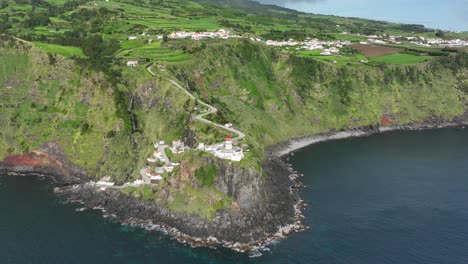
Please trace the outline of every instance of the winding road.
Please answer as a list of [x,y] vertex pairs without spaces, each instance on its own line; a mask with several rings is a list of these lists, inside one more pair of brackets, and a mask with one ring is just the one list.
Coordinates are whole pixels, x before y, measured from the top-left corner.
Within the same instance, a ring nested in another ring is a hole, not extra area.
[[[245,137],[245,134],[239,130],[232,128],[227,127],[221,124],[219,124],[204,118],[204,116],[215,113],[219,110],[213,106],[206,103],[198,99],[191,93],[185,88],[183,87],[175,81],[167,78],[164,79],[168,81],[181,90],[186,94],[192,99],[198,101],[198,103],[210,109],[206,112],[195,116],[195,119],[207,124],[218,127],[225,130],[233,133],[237,135],[238,136],[234,138],[238,140]],[[156,78],[156,74],[151,70],[153,66],[150,66],[146,68],[149,73]]]

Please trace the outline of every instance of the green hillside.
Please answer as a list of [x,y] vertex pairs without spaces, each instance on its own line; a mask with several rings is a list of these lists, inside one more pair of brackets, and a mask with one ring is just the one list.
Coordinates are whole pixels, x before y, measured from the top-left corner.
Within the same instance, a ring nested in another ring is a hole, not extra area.
[[[221,128],[196,120],[195,116],[209,110],[199,101],[213,105],[219,112],[205,117],[220,124],[232,123],[247,135],[238,144],[247,146],[246,157],[240,162],[231,162],[228,166],[254,171],[260,175],[266,147],[293,137],[381,124],[383,119],[392,124],[402,124],[447,121],[466,117],[468,97],[468,53],[462,49],[422,47],[407,43],[387,45],[370,45],[373,49],[384,50],[383,54],[372,54],[349,47],[342,47],[339,53],[322,56],[320,50],[298,50],[296,46],[267,46],[265,40],[289,40],[300,41],[316,38],[322,41],[348,40],[354,42],[366,41],[369,34],[378,34],[387,39],[389,34],[434,37],[434,32],[418,25],[405,25],[359,19],[316,15],[240,0],[233,1],[215,0],[203,1],[171,0],[113,1],[61,0],[45,1],[0,0],[0,157],[31,151],[47,141],[57,141],[72,161],[85,169],[94,180],[109,175],[118,184],[136,179],[152,154],[156,140],[181,139],[192,148],[184,154],[170,156],[184,166],[163,174],[165,184],[156,188],[125,188],[125,193],[164,205],[172,210],[190,212],[209,219],[217,209],[231,207],[232,198],[220,193],[213,184],[221,167],[229,164],[207,153],[193,149],[200,143],[212,144],[221,142],[229,133]],[[170,38],[172,33],[178,31],[217,31],[222,28],[231,30],[232,38],[208,38],[200,40]],[[193,95],[194,100],[170,81],[181,84]],[[138,65],[129,67],[126,62],[138,61]],[[150,66],[155,76],[148,71]]]

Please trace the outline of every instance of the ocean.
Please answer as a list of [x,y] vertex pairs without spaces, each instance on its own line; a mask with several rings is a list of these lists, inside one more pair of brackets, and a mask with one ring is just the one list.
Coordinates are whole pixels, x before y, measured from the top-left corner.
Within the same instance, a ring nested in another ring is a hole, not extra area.
[[468,263],[468,130],[450,129],[423,131],[403,131],[316,144],[295,152],[289,159],[294,168],[305,175],[300,179],[306,186],[301,192],[301,196],[308,205],[304,213],[309,230],[297,233],[268,247],[260,257],[252,258],[247,255],[226,249],[192,248],[177,242],[164,234],[121,225],[108,218],[104,218],[100,210],[79,210],[79,205],[62,204],[62,199],[53,193],[53,186],[50,182],[33,177],[0,176],[0,263],[35,263],[228,263],[344,263],[348,264],[403,263],[421,264],[442,263]]
[[357,17],[410,24],[422,24],[430,28],[459,31],[468,31],[468,0],[397,0],[387,1],[365,0],[262,0],[258,2],[275,4],[300,11],[321,14],[335,15],[349,17]]

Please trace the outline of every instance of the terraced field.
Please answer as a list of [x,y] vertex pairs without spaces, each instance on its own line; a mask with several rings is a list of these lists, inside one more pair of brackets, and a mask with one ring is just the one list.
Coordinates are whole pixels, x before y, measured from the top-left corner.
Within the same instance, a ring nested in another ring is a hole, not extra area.
[[[149,44],[139,45],[135,45],[131,48],[125,49],[118,53],[118,57],[128,59],[135,59],[137,60],[148,59],[154,62],[175,64],[173,63],[182,63],[190,60],[190,54],[189,54],[182,50],[174,50],[165,47],[161,47],[161,42],[156,41]],[[132,47],[132,45],[128,44],[129,41],[125,43],[122,47]],[[141,43],[142,41],[136,40],[132,42]]]

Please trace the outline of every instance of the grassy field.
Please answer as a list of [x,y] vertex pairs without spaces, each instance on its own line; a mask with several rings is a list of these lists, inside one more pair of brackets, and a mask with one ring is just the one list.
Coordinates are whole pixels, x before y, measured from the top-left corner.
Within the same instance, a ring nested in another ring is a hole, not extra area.
[[162,47],[160,41],[155,41],[149,44],[144,44],[145,40],[134,40],[132,41],[126,41],[122,42],[122,46],[123,50],[119,52],[117,56],[122,58],[129,59],[148,59],[154,62],[159,63],[164,63],[175,64],[190,61],[190,54],[182,50],[173,50],[170,48]]
[[66,57],[75,56],[81,57],[84,58],[85,56],[82,51],[81,48],[77,47],[68,46],[64,46],[39,42],[32,42],[33,45],[49,53],[54,54],[58,54]]
[[301,57],[308,58],[312,58],[317,60],[324,61],[339,65],[341,66],[346,65],[362,65],[362,64],[361,60],[365,61],[369,61],[367,57],[363,55],[358,53],[356,54],[338,55],[334,56],[324,56],[320,55],[321,51],[319,50],[314,50],[310,51],[304,50],[305,51],[300,51],[293,53]]
[[428,60],[432,58],[431,56],[416,55],[400,53],[393,53],[395,54],[390,54],[382,56],[374,57],[373,56],[372,60],[380,62],[382,62],[390,64],[415,64],[423,62]]

